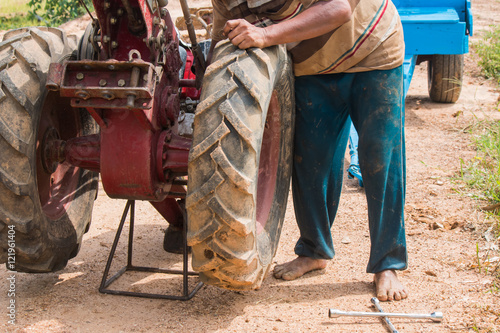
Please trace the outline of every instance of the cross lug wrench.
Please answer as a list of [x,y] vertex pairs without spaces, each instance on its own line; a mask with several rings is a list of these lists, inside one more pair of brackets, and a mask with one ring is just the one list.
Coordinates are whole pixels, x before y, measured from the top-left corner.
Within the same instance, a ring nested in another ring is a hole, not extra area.
[[434,312],[430,314],[422,314],[400,313],[387,313],[381,312],[377,313],[373,312],[364,312],[344,311],[338,310],[333,308],[329,310],[329,317],[334,318],[342,316],[365,317],[396,317],[400,318],[421,319],[430,319],[434,322],[441,322],[443,318],[443,314],[440,312]]
[[[387,325],[392,332],[393,333],[399,333],[393,325],[388,317],[383,317]],[[384,312],[380,305],[378,298],[374,297],[370,299],[372,300],[371,301],[375,306],[378,310],[378,311],[382,313]]]

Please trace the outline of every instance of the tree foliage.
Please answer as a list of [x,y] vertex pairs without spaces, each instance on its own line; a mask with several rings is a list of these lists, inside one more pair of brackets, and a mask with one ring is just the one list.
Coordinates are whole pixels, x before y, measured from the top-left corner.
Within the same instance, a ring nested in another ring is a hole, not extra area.
[[[86,10],[79,0],[30,0],[29,5],[31,9],[28,13],[31,17],[40,21],[49,26],[57,26],[68,21],[79,17],[85,14]],[[93,9],[92,0],[82,0],[91,12]]]

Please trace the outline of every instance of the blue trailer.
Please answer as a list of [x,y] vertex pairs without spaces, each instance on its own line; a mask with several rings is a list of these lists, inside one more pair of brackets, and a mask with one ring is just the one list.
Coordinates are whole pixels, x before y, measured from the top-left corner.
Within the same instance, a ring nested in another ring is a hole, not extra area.
[[[397,8],[403,25],[405,46],[404,73],[404,97],[406,98],[414,72],[415,66],[424,62],[428,62],[428,89],[431,100],[435,102],[446,103],[455,103],[458,99],[462,89],[464,55],[469,49],[469,36],[472,36],[473,28],[473,21],[471,7],[471,0],[392,0]],[[349,143],[351,161],[348,170],[349,178],[358,178],[360,186],[363,186],[362,178],[359,168],[357,152],[358,139],[357,134],[351,124]]]
[[468,42],[473,30],[473,23],[471,7],[471,0],[393,0],[399,12],[403,26],[405,45],[404,78],[405,98],[409,87],[416,64],[428,61],[428,88],[430,97],[434,102],[453,103],[457,101],[461,91],[463,74],[463,55],[469,51]]

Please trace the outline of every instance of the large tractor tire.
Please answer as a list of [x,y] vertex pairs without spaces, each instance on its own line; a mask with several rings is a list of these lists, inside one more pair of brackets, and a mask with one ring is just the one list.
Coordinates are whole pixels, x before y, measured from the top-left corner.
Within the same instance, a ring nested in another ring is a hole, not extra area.
[[458,99],[461,93],[463,77],[463,61],[464,57],[462,53],[459,55],[433,55],[431,59],[428,63],[428,85],[429,95],[432,101],[442,103],[455,103]]
[[290,60],[284,47],[278,46],[262,49],[239,50],[227,41],[219,43],[214,52],[214,61],[208,68],[204,78],[201,101],[197,108],[194,124],[193,142],[189,157],[188,178],[188,191],[186,205],[188,216],[188,243],[192,248],[192,265],[205,283],[228,289],[246,290],[259,288],[276,252],[287,203],[291,173],[294,117],[293,79]]
[[[50,63],[64,61],[75,56],[76,42],[60,30],[52,28],[24,28],[8,32],[0,44],[0,261],[7,262],[8,240],[13,240],[15,253],[9,252],[8,269],[26,272],[51,272],[64,268],[68,260],[77,254],[84,233],[89,225],[97,187],[97,174],[92,172],[65,164],[49,163],[44,158],[51,140],[66,139],[96,133],[96,125],[88,114],[71,108],[69,102],[59,98],[57,93],[47,91],[45,84]],[[11,258],[15,258],[14,266]]]

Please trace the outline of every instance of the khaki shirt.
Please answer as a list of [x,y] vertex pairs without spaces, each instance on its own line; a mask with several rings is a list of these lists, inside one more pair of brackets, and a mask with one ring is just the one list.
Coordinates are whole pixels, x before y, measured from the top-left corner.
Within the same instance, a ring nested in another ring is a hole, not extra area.
[[[294,65],[294,72],[296,76],[334,73],[392,69],[401,65],[404,58],[404,41],[402,25],[396,8],[391,0],[349,0],[352,10],[351,20],[332,31],[318,37],[287,45],[292,57]],[[222,30],[227,20],[242,18],[257,26],[266,26],[292,18],[319,0],[212,0],[214,11],[213,40],[221,40],[227,38],[222,35]]]

